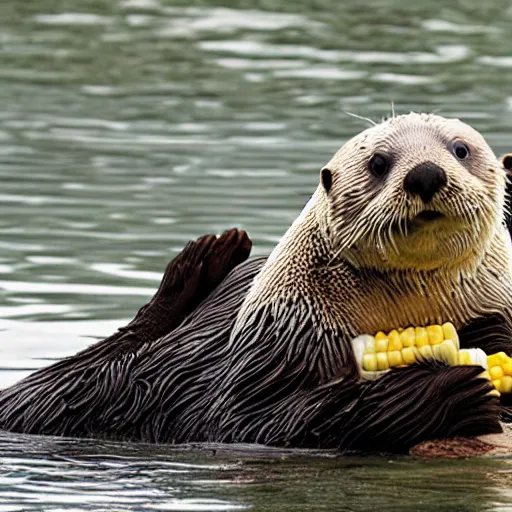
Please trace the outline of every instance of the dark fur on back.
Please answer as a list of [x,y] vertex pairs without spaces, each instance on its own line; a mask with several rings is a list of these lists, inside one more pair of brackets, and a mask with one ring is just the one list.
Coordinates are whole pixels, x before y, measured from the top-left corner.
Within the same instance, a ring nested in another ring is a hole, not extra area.
[[[150,302],[139,310],[133,321],[110,337],[103,340],[75,355],[35,372],[26,378],[0,393],[0,428],[21,432],[79,436],[101,433],[103,429],[100,425],[108,415],[108,411],[123,392],[123,385],[137,384],[132,389],[135,399],[139,394],[140,383],[135,383],[131,373],[155,341],[171,332],[197,308],[198,304],[213,291],[232,269],[248,257],[252,243],[245,232],[231,229],[218,238],[214,235],[208,235],[188,244],[184,249],[167,267],[158,290]],[[128,396],[124,409],[134,405]]]
[[[118,333],[76,355],[40,370],[0,393],[0,428],[19,432],[73,436],[102,436],[153,442],[216,441],[235,442],[257,442],[277,445],[405,452],[416,443],[433,438],[500,432],[498,401],[487,395],[491,388],[489,382],[479,377],[480,367],[448,367],[441,363],[431,362],[393,370],[377,382],[360,381],[354,371],[324,378],[316,370],[324,357],[331,358],[331,367],[325,369],[324,376],[332,372],[332,363],[341,356],[334,332],[314,332],[308,317],[298,318],[293,305],[289,305],[290,316],[277,327],[268,321],[268,311],[257,312],[240,337],[230,343],[230,335],[239,309],[253,280],[264,263],[264,257],[236,265],[247,257],[251,245],[244,233],[231,232],[218,239],[206,237],[186,247],[183,253],[170,264],[155,298],[139,312],[134,321]],[[232,267],[237,267],[222,281]]]

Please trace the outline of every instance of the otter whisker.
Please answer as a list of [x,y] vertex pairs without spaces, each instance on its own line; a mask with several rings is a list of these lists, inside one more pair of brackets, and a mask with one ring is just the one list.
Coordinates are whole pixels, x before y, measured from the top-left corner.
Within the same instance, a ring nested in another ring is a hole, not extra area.
[[399,253],[399,249],[395,241],[394,235],[394,231],[395,225],[398,229],[398,233],[403,236],[401,229],[401,216],[397,210],[392,216],[391,220],[388,226],[388,237],[390,244],[394,250],[396,255],[400,254]]
[[377,249],[382,256],[384,260],[387,260],[388,258],[387,248],[388,244],[386,244],[385,235],[386,232],[382,223],[379,223],[377,229]]
[[368,234],[368,238],[372,240],[377,246],[382,246],[381,234],[382,226],[382,216],[378,209],[375,209],[369,213],[369,217],[367,221],[368,224],[371,228]]
[[399,253],[399,250],[394,238],[392,227],[391,223],[388,228],[388,239],[396,255],[400,254]]
[[376,126],[379,124],[369,118],[361,116],[357,114],[346,111],[342,111],[347,115],[353,117],[357,119],[365,121],[369,123],[374,126]]

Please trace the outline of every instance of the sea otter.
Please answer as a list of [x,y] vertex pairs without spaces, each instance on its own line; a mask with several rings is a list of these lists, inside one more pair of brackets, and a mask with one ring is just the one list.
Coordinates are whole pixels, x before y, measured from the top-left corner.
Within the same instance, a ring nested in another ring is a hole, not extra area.
[[413,113],[394,117],[359,134],[344,145],[320,172],[320,184],[309,203],[268,258],[247,259],[251,244],[244,232],[233,230],[219,238],[205,237],[189,245],[169,266],[157,295],[124,330],[80,353],[38,371],[0,393],[0,428],[19,432],[75,436],[108,436],[123,439],[176,443],[192,441],[255,442],[278,445],[403,452],[423,440],[500,432],[500,406],[479,366],[451,366],[431,360],[393,369],[376,381],[361,380],[350,341],[360,334],[394,328],[452,321],[461,334],[461,344],[512,355],[512,247],[504,216],[505,170],[480,134],[460,121],[431,115]]

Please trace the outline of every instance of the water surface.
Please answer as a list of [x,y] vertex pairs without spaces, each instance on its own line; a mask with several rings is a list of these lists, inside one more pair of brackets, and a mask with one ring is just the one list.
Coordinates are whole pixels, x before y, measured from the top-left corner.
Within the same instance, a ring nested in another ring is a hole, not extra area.
[[[378,121],[392,112],[433,111],[460,117],[482,131],[497,153],[511,151],[512,64],[511,9],[509,2],[395,0],[362,2],[329,0],[88,0],[40,0],[36,1],[2,0],[0,7],[0,335],[0,386],[8,385],[37,368],[84,347],[126,322],[150,296],[166,263],[189,239],[237,225],[249,231],[255,243],[254,254],[267,254],[299,212],[316,186],[319,169],[345,140],[367,126],[365,122],[343,114],[346,110]],[[251,506],[259,510],[512,510],[509,482],[512,469],[510,460],[425,463],[402,459],[339,460],[335,458],[265,454],[255,459],[250,453],[214,452],[7,436],[0,439],[0,510],[224,510]]]

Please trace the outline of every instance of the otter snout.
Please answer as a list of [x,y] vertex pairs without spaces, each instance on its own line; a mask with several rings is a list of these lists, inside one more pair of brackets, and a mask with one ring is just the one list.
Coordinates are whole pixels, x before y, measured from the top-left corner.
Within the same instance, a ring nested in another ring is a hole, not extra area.
[[404,189],[409,195],[418,196],[426,203],[430,202],[436,193],[442,189],[447,183],[447,177],[445,171],[433,162],[428,161],[417,165],[407,175],[404,180]]

